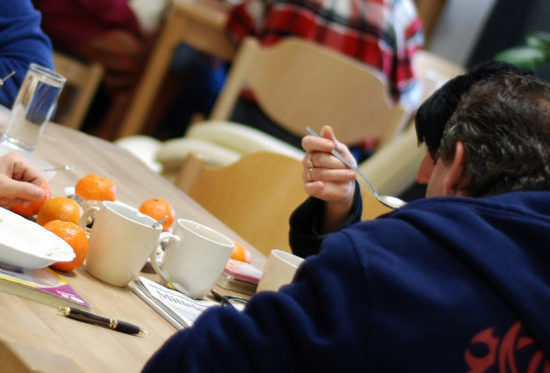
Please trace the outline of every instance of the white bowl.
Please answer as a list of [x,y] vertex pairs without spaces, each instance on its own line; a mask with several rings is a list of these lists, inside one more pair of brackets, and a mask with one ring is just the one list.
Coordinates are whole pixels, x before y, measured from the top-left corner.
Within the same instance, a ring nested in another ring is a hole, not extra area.
[[58,236],[39,225],[5,208],[0,208],[0,263],[20,268],[30,269],[41,268],[48,266],[56,262],[67,262],[74,259],[75,254],[71,246]]

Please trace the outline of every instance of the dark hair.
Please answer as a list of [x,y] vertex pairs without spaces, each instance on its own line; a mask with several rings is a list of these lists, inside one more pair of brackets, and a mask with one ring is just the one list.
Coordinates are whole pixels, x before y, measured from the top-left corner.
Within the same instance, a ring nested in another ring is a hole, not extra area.
[[437,153],[443,134],[446,124],[456,109],[461,99],[471,88],[475,83],[487,80],[504,73],[515,73],[520,74],[533,75],[533,71],[522,70],[513,65],[507,63],[494,61],[488,61],[478,65],[465,74],[456,77],[450,80],[435,92],[421,105],[417,111],[415,119],[417,136],[419,144],[425,142],[429,151],[432,156]]
[[527,190],[550,190],[550,85],[531,76],[512,74],[503,74],[488,81],[477,83],[463,99],[448,122],[437,154],[444,163],[453,159],[456,141],[464,142],[466,152],[466,175],[468,181],[464,191],[467,195],[475,197],[492,195],[510,191]]

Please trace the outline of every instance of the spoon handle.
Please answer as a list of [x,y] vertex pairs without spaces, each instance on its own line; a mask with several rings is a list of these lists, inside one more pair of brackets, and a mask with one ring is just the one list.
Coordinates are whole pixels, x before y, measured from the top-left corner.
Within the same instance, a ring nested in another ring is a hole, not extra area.
[[153,227],[156,228],[157,226],[161,226],[164,221],[167,220],[168,216],[166,215],[161,219],[159,220],[154,223],[153,222]]
[[14,75],[15,75],[15,71],[11,71],[9,74],[4,77],[0,79],[0,87],[9,79]]
[[54,167],[41,170],[44,172],[61,171],[69,171],[73,169],[73,166],[71,165],[63,165],[65,166]]
[[[374,186],[366,176],[363,172],[362,172],[351,162],[341,154],[337,151],[334,148],[331,152],[331,154],[341,161],[348,167],[356,172],[368,185],[372,191],[375,196],[378,196],[378,192]],[[319,137],[319,136],[313,129],[308,126],[306,128],[311,135]]]

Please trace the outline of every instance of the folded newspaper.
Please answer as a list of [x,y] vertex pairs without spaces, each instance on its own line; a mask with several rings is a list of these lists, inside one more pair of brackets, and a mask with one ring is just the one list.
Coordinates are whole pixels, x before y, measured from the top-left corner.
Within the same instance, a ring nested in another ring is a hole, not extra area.
[[142,276],[137,276],[129,285],[133,292],[168,321],[172,325],[179,330],[191,326],[203,311],[212,306],[218,306],[219,303],[207,300],[198,300],[191,298],[180,292],[168,288]]

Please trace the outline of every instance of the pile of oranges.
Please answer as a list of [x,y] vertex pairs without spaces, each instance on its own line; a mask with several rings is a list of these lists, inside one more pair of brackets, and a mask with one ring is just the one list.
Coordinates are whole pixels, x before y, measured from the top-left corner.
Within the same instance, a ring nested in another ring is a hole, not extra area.
[[[83,210],[79,203],[73,199],[66,197],[57,197],[51,198],[51,192],[48,184],[45,179],[41,186],[44,191],[44,198],[38,200],[13,204],[9,210],[28,218],[36,217],[36,222],[63,239],[72,247],[76,255],[72,261],[55,263],[52,267],[62,271],[71,271],[81,266],[86,257],[88,249],[88,237],[85,230],[79,224]],[[90,174],[81,178],[75,185],[75,194],[84,200],[105,200],[114,201],[116,197],[116,186],[112,180],[95,174]]]
[[[10,210],[26,218],[35,218],[36,222],[65,240],[73,249],[76,255],[75,259],[70,262],[60,262],[52,265],[53,268],[64,271],[70,271],[79,267],[85,260],[88,249],[88,237],[85,230],[79,225],[83,210],[80,204],[74,199],[61,196],[52,198],[50,188],[45,179],[41,186],[44,191],[44,198],[39,200],[17,203],[10,206]],[[75,196],[86,201],[94,200],[99,201],[116,201],[116,184],[111,179],[95,174],[88,174],[77,181],[75,185]],[[158,221],[166,217],[162,224],[164,232],[173,225],[175,218],[175,211],[169,202],[160,198],[151,198],[143,203],[138,210]]]
[[[81,266],[85,259],[88,251],[88,237],[86,231],[79,225],[83,210],[79,203],[74,199],[66,197],[51,197],[51,190],[45,179],[41,186],[44,191],[44,198],[38,200],[13,204],[9,209],[27,218],[35,217],[36,222],[63,239],[73,248],[76,256],[71,262],[60,262],[51,266],[62,271],[71,271]],[[111,179],[95,174],[90,174],[79,179],[75,186],[75,195],[83,200],[116,201],[116,185]],[[169,202],[161,198],[151,198],[141,204],[138,211],[150,216],[157,221],[165,218],[162,224],[164,231],[170,230],[175,220],[175,211]],[[243,246],[236,243],[231,258],[240,261],[250,262],[250,252]]]

